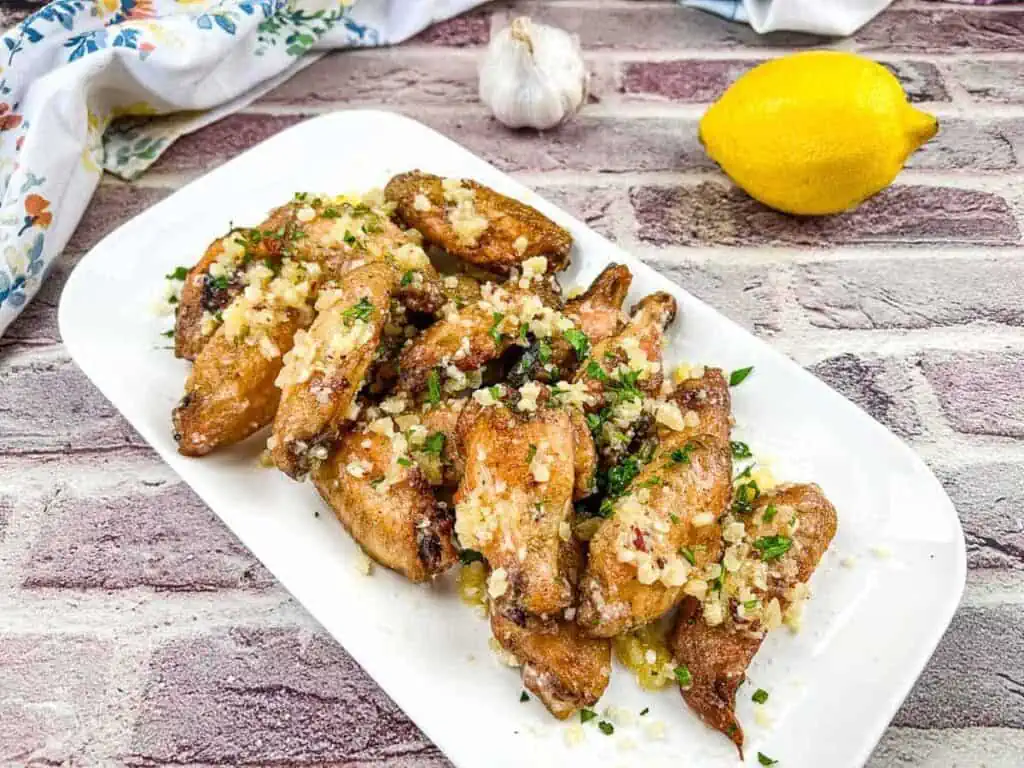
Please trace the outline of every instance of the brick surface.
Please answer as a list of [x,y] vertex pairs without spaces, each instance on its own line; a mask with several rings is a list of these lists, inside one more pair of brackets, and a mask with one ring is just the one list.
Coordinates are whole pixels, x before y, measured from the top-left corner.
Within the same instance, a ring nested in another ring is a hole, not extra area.
[[1024,305],[1021,301],[1020,286],[1024,284],[1024,262],[1014,257],[987,259],[937,259],[908,257],[899,259],[806,264],[797,267],[796,299],[808,313],[812,324],[817,327],[862,329],[881,328],[922,328],[958,325],[980,321],[992,322],[1018,326],[1024,324]]
[[7,765],[58,765],[71,760],[89,739],[102,703],[110,672],[111,647],[99,641],[75,635],[56,637],[40,635],[18,636],[0,634],[0,763]]
[[661,6],[644,5],[640,10],[622,6],[582,7],[572,5],[533,3],[516,3],[514,10],[498,14],[499,26],[504,26],[513,15],[526,14],[539,21],[556,25],[578,35],[584,49],[612,49],[640,51],[662,49],[700,49],[723,48],[801,47],[826,42],[821,38],[801,33],[783,32],[759,35],[746,25],[732,23],[710,14],[693,9],[681,9],[667,3]]
[[681,264],[661,260],[650,263],[653,267],[697,297],[748,329],[761,334],[770,334],[780,329],[781,324],[779,300],[772,284],[772,279],[763,268],[724,264]]
[[63,358],[40,360],[34,358],[6,360],[0,356],[0,392],[4,393],[0,405],[0,452],[31,454],[51,452],[76,452],[117,449],[143,446],[142,440],[69,359]]
[[937,473],[954,503],[961,518],[967,543],[969,566],[977,568],[1024,568],[1024,507],[1020,504],[1024,496],[1024,464],[1003,462],[954,468],[937,468]]
[[109,182],[99,186],[74,234],[68,244],[67,250],[74,252],[83,252],[89,250],[104,237],[122,224],[161,200],[170,194],[169,190],[153,188],[141,188],[118,182]]
[[204,636],[174,642],[155,652],[131,747],[134,758],[147,763],[286,764],[379,762],[388,765],[439,768],[450,764],[338,645],[329,638],[282,630],[235,630],[226,635]]
[[[723,60],[681,60],[628,62],[624,64],[619,86],[626,99],[650,99],[689,103],[713,102],[739,77],[761,61],[728,59]],[[911,102],[944,102],[950,100],[938,67],[932,63],[916,61],[902,61],[885,64],[899,79]]]
[[540,196],[571,213],[596,231],[614,240],[618,232],[617,222],[627,217],[628,202],[623,192],[614,188],[587,187],[583,188],[574,187],[564,188],[542,186],[534,189]]
[[410,46],[418,44],[437,46],[460,47],[486,44],[490,38],[489,32],[490,28],[491,6],[485,7],[431,26],[409,41]]
[[24,587],[90,588],[115,589],[143,586],[175,591],[206,591],[222,588],[267,586],[273,579],[186,485],[176,484],[145,495],[122,488],[120,494],[103,497],[77,498],[64,493],[40,502],[47,522],[25,567]]
[[399,48],[386,57],[374,52],[345,51],[329,54],[264,96],[260,102],[298,104],[326,103],[344,100],[350,104],[384,104],[390,107],[412,103],[441,105],[462,104],[479,104],[477,82],[477,59],[464,56],[437,56],[437,52],[416,50],[408,51]]
[[169,172],[194,172],[211,170],[227,160],[306,118],[300,115],[288,115],[284,116],[235,114],[227,117],[201,130],[178,139],[151,168],[150,173]]
[[[1024,605],[980,606],[963,606],[954,618],[950,629],[941,642],[926,669],[894,719],[894,724],[924,728],[957,728],[979,726],[1024,728]],[[949,685],[950,678],[956,678],[957,684]]]
[[962,60],[950,63],[948,67],[951,78],[967,91],[974,100],[981,102],[1016,104],[1024,103],[1024,91],[1019,84],[1024,81],[1024,62],[1011,59],[1001,59],[997,61],[984,61]]
[[1024,353],[1013,351],[996,352],[956,353],[942,359],[927,358],[923,363],[923,370],[935,389],[945,415],[955,430],[962,433],[1024,438],[1024,402],[1021,382],[1024,382]]
[[653,186],[632,188],[631,197],[636,213],[639,239],[658,245],[854,245],[887,244],[915,245],[968,243],[997,245],[1012,244],[1020,241],[1019,227],[1007,202],[997,195],[983,191],[901,184],[884,190],[853,211],[831,217],[798,218],[775,212],[754,201],[739,189],[707,181],[694,186]]
[[936,9],[891,10],[870,22],[853,36],[858,46],[865,51],[934,52],[970,51],[974,53],[994,51],[1020,51],[1020,39],[1024,34],[1024,14],[1017,10],[1004,10],[974,12],[961,9],[944,8]]
[[922,421],[911,396],[906,364],[892,359],[866,359],[847,353],[818,362],[810,367],[810,371],[863,409],[876,419],[902,437],[913,437],[923,433]]
[[601,173],[618,173],[634,171],[668,171],[710,169],[715,166],[698,143],[695,122],[675,119],[653,118],[629,120],[609,119],[583,114],[552,132],[508,129],[487,116],[450,114],[416,114],[411,114],[506,171],[586,170]]
[[1005,170],[1020,167],[1020,159],[1024,143],[1024,131],[1019,120],[998,120],[973,122],[956,119],[942,119],[940,123],[939,134],[908,158],[906,167],[918,170],[965,170],[984,171]]

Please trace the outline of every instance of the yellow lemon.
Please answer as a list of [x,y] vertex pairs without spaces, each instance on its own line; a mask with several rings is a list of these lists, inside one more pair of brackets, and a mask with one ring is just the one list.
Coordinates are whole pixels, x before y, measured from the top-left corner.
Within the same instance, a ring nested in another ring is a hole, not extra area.
[[937,119],[909,105],[898,80],[880,64],[850,53],[818,51],[795,54],[761,64],[739,78],[706,113],[700,123],[699,136],[707,151],[733,181],[754,198],[771,207],[793,214],[816,215],[835,213],[854,207],[891,183],[911,153],[937,133]]

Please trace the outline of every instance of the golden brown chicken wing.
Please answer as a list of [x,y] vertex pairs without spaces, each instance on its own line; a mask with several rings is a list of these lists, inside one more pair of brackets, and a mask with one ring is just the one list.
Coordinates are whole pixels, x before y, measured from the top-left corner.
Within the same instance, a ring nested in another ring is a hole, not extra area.
[[600,273],[586,292],[566,302],[562,314],[573,323],[572,331],[555,333],[549,338],[539,338],[528,347],[509,375],[509,382],[517,386],[530,379],[549,383],[562,379],[571,379],[578,366],[586,359],[592,346],[621,331],[626,322],[621,308],[630,287],[632,276],[628,268],[622,265],[611,264]]
[[750,509],[733,507],[733,513],[724,521],[723,532],[729,545],[722,562],[721,588],[710,592],[703,601],[695,596],[688,597],[681,608],[670,641],[675,662],[687,668],[692,684],[681,692],[685,700],[707,725],[727,735],[743,753],[744,734],[735,714],[736,693],[767,632],[785,622],[798,627],[800,610],[808,594],[807,583],[838,528],[836,511],[817,485],[785,485],[759,495]]
[[532,280],[510,281],[500,286],[490,283],[483,285],[481,299],[459,310],[450,305],[446,314],[417,337],[401,354],[399,387],[402,391],[417,393],[427,388],[432,375],[439,379],[453,379],[456,389],[471,385],[464,381],[464,374],[475,371],[500,356],[515,344],[527,344],[526,334],[531,327],[551,333],[559,298],[547,281],[539,276]]
[[[515,411],[501,403],[485,405],[466,429],[462,441],[466,469],[456,495],[456,530],[461,547],[481,552],[492,568],[488,592],[505,614],[520,618],[524,614],[548,616],[572,605],[579,560],[572,541],[571,526],[575,480],[574,465],[574,434],[570,415],[564,408],[540,406],[535,400],[528,408],[521,399]],[[465,410],[460,421],[468,417]]]
[[526,260],[536,256],[545,256],[552,271],[563,269],[567,266],[572,243],[571,235],[531,207],[471,180],[447,179],[417,171],[396,175],[385,187],[386,200],[395,203],[398,216],[409,226],[421,231],[425,240],[468,262],[500,274],[506,274]]
[[286,206],[274,210],[264,223],[255,228],[238,228],[211,243],[201,259],[186,275],[176,310],[175,335],[175,356],[193,361],[220,323],[223,310],[241,293],[245,286],[245,268],[252,262],[264,262],[274,270],[278,267],[286,251],[288,211]]
[[590,542],[589,560],[580,586],[579,623],[588,634],[608,638],[655,620],[678,604],[691,577],[717,561],[721,543],[717,518],[728,505],[731,488],[731,459],[728,446],[703,438],[665,440],[647,465],[639,471],[626,493],[611,503],[611,517],[600,526]]
[[645,395],[656,396],[660,390],[663,377],[661,361],[664,331],[676,316],[677,303],[670,294],[659,292],[645,297],[633,309],[628,323],[620,332],[607,338],[593,346],[589,362],[578,371],[574,381],[584,381],[594,400],[587,410],[594,411],[623,400],[635,400]]
[[389,303],[397,275],[387,262],[372,262],[345,274],[337,288],[321,291],[316,303],[317,317],[307,332],[299,331],[295,337],[295,345],[286,356],[277,384],[281,389],[281,401],[274,420],[274,434],[268,442],[275,464],[290,477],[300,478],[310,470],[316,461],[326,457],[329,447],[356,418],[355,402],[376,355],[384,328],[390,320]]
[[285,259],[278,274],[262,263],[250,264],[245,273],[245,290],[224,310],[224,320],[198,354],[185,386],[185,394],[173,413],[174,432],[181,454],[199,457],[220,446],[236,442],[254,433],[272,420],[281,394],[273,384],[282,368],[282,356],[290,350],[296,331],[308,326],[313,318],[312,304],[322,278],[319,266]]
[[611,669],[611,643],[608,639],[585,637],[574,623],[561,620],[547,627],[523,627],[498,613],[491,613],[491,627],[495,638],[502,647],[516,658],[522,666],[522,679],[526,688],[536,694],[555,717],[564,720],[581,708],[593,706],[603,694],[609,682]]
[[400,573],[415,582],[425,581],[445,571],[458,560],[452,541],[452,524],[450,514],[439,505],[421,471],[409,457],[405,439],[389,417],[383,417],[345,435],[332,455],[312,472],[312,478],[317,490],[355,540],[377,562]]

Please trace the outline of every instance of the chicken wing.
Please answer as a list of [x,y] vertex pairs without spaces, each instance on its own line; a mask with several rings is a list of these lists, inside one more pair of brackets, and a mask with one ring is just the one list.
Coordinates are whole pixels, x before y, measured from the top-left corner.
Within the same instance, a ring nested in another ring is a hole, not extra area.
[[266,221],[256,228],[237,228],[210,244],[202,258],[186,275],[176,310],[175,335],[175,356],[193,361],[220,323],[223,310],[241,293],[245,286],[245,268],[252,262],[264,262],[273,269],[278,268],[287,251],[289,212],[287,205],[273,210]]
[[423,582],[445,571],[459,559],[452,543],[452,523],[450,513],[439,505],[420,469],[409,459],[405,439],[389,417],[383,417],[345,435],[332,455],[311,473],[314,485],[340,521],[369,556],[379,563],[400,573],[415,582]]
[[396,282],[395,270],[386,262],[373,262],[347,273],[337,288],[321,291],[316,303],[317,317],[307,332],[298,331],[293,349],[285,355],[283,368],[276,382],[281,389],[281,401],[274,420],[273,436],[268,442],[275,464],[290,477],[299,478],[309,472],[315,462],[326,457],[329,447],[356,417],[355,401],[376,355],[383,331],[389,320],[389,301]]
[[544,330],[551,336],[552,319],[558,315],[553,308],[559,306],[559,297],[545,279],[539,277],[533,280],[510,281],[500,286],[490,283],[483,285],[481,299],[459,310],[449,304],[449,311],[439,320],[429,327],[407,347],[401,355],[399,389],[414,394],[427,388],[431,375],[454,380],[454,389],[465,388],[464,375],[477,370],[487,363],[497,358],[514,345],[527,343],[525,333],[531,327]]
[[565,720],[580,708],[593,706],[602,696],[609,682],[611,669],[611,643],[608,639],[585,637],[574,623],[560,620],[552,626],[538,629],[519,626],[513,621],[497,613],[492,613],[490,621],[493,634],[498,643],[518,660],[522,667],[522,677],[525,687],[538,696],[550,712],[558,719]]
[[[732,487],[732,464],[728,439],[729,389],[719,369],[706,369],[701,378],[685,381],[673,400],[655,401],[655,417],[660,431],[658,443],[645,466],[638,456],[630,456],[607,473],[602,513],[609,516],[591,538],[588,565],[580,585],[581,603],[577,619],[589,634],[609,637],[656,620],[680,601],[687,589],[698,589],[704,569],[716,565],[721,548],[721,529],[717,521],[729,504]],[[690,406],[683,411],[679,403]]]
[[236,442],[254,433],[272,420],[281,394],[273,384],[282,368],[282,355],[290,351],[296,331],[308,326],[313,318],[312,303],[322,279],[320,267],[316,263],[304,264],[285,258],[278,274],[262,263],[249,264],[245,273],[245,289],[223,312],[224,320],[198,354],[185,386],[185,395],[173,412],[174,434],[180,454],[199,457],[220,446]]
[[464,469],[464,460],[458,444],[457,427],[460,417],[467,403],[466,398],[445,399],[437,404],[427,404],[423,409],[420,417],[422,425],[432,433],[441,433],[444,437],[440,456],[442,485],[451,488],[456,487],[461,479]]
[[425,240],[468,262],[499,274],[508,274],[512,268],[535,256],[546,256],[551,270],[565,269],[573,241],[570,234],[531,207],[471,180],[447,179],[417,171],[396,175],[385,187],[385,198],[396,205],[396,213],[408,225],[422,232]]
[[[456,530],[461,547],[480,551],[493,569],[488,590],[502,612],[518,620],[525,614],[547,616],[572,605],[579,561],[571,534],[574,485],[574,435],[570,415],[564,408],[533,406],[529,411],[521,400],[515,411],[501,403],[489,404],[480,410],[462,439],[466,469],[456,494]],[[459,422],[467,418],[465,410]]]
[[784,485],[760,495],[749,509],[733,507],[733,514],[724,520],[723,531],[730,545],[723,559],[721,589],[710,591],[703,602],[696,596],[688,596],[679,612],[670,642],[675,661],[688,669],[693,684],[681,692],[685,700],[707,725],[730,737],[742,754],[744,735],[735,713],[736,693],[767,632],[784,622],[797,627],[802,604],[808,594],[807,583],[836,532],[837,516],[834,508],[817,485]]
[[509,375],[509,382],[517,386],[530,379],[550,383],[562,378],[571,378],[578,366],[587,356],[591,347],[621,331],[626,322],[621,308],[631,284],[632,276],[628,268],[622,265],[611,264],[600,273],[586,292],[566,302],[562,314],[573,323],[573,329],[583,334],[570,337],[564,332],[554,334],[548,339],[537,339],[526,350]]

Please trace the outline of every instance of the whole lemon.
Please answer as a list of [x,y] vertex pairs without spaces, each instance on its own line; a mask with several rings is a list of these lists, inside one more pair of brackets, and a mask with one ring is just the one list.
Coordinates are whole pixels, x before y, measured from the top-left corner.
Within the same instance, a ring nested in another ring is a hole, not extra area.
[[816,51],[795,54],[763,63],[740,77],[702,117],[698,134],[708,153],[738,186],[766,205],[792,214],[817,215],[836,213],[855,206],[892,183],[909,155],[937,133],[937,119],[909,105],[899,81],[882,65],[851,53]]

